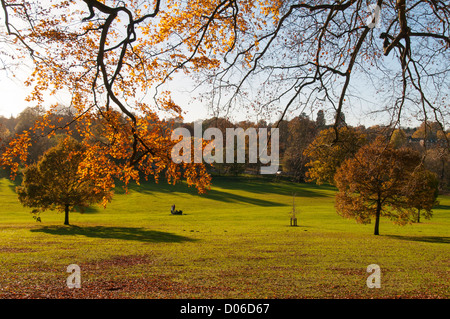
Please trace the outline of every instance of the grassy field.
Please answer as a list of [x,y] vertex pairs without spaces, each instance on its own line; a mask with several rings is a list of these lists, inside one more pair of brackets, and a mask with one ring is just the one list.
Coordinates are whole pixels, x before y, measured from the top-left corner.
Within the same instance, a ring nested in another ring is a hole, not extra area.
[[[63,213],[43,212],[41,223],[35,222],[29,212],[19,204],[11,181],[0,178],[0,298],[450,298],[450,249],[450,197],[442,197],[432,219],[405,226],[394,225],[388,220],[382,220],[379,236],[373,236],[373,225],[359,225],[354,221],[341,218],[334,210],[334,189],[329,187],[249,178],[215,178],[210,193],[200,196],[183,184],[175,186],[149,183],[131,187],[128,195],[118,189],[113,200],[106,208],[92,208],[84,213],[70,213],[71,226],[63,226]],[[78,264],[81,270],[81,289],[69,289],[66,285],[68,264]],[[368,289],[366,267],[371,264],[378,264],[381,269],[381,288]],[[289,219],[293,193],[297,193],[298,227],[289,227]],[[170,208],[173,203],[185,213],[180,216],[170,215]]]

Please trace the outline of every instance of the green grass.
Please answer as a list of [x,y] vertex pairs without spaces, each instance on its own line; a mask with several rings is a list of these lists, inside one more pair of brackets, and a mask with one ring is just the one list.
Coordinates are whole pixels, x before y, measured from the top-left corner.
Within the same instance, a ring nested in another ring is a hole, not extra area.
[[[128,195],[118,188],[113,200],[106,208],[94,207],[83,214],[71,212],[70,219],[72,226],[63,226],[63,213],[49,212],[41,214],[42,223],[34,222],[28,210],[19,204],[11,181],[0,178],[0,298],[286,298],[450,298],[449,287],[450,197],[442,196],[432,219],[405,226],[394,225],[388,220],[381,220],[380,236],[373,236],[373,225],[361,225],[352,220],[342,219],[334,210],[334,189],[330,187],[284,182],[275,183],[269,179],[245,178],[215,178],[210,192],[206,195],[197,195],[195,190],[180,184],[174,186],[150,183],[131,187]],[[67,289],[66,284],[66,266],[75,263],[81,267],[82,283],[81,289]],[[381,289],[369,289],[366,284],[367,275],[366,269],[369,264],[378,264],[381,268]],[[297,193],[298,227],[289,227],[289,219],[293,193]],[[170,208],[173,203],[185,213],[180,216],[170,215]]]

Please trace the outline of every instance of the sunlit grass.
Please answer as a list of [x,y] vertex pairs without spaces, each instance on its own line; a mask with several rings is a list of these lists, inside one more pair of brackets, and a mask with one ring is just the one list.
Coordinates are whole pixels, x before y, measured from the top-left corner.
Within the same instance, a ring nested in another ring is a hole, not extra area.
[[[72,226],[63,226],[63,214],[54,212],[42,213],[42,223],[35,222],[28,211],[18,203],[12,182],[4,179],[0,180],[0,267],[0,296],[10,297],[13,290],[33,295],[44,296],[44,291],[56,290],[50,297],[66,296],[66,266],[75,262],[82,268],[82,288],[69,293],[76,297],[91,296],[94,289],[100,296],[142,298],[370,298],[416,297],[449,298],[450,197],[442,197],[432,219],[405,226],[394,225],[388,220],[382,220],[379,236],[373,236],[373,225],[359,225],[354,220],[341,219],[334,210],[334,189],[330,187],[284,182],[276,183],[268,179],[216,178],[211,191],[206,195],[197,195],[195,190],[182,184],[174,186],[150,183],[131,187],[128,195],[118,189],[113,200],[105,209],[96,206],[83,214],[71,212],[70,219]],[[367,266],[374,263],[381,267],[382,289],[370,289],[366,287]],[[289,222],[293,193],[298,211],[298,227],[290,227]],[[170,215],[170,208],[173,203],[185,213],[180,216]]]

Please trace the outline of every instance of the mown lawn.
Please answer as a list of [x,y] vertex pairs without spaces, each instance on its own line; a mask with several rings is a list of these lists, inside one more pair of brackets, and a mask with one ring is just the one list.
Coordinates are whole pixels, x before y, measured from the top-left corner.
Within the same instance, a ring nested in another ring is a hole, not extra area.
[[[201,196],[183,184],[175,185],[147,183],[140,186],[132,186],[128,195],[118,188],[113,200],[106,208],[94,207],[82,214],[74,212],[70,216],[71,226],[63,226],[63,213],[47,212],[41,215],[42,223],[35,222],[27,209],[18,204],[12,181],[0,178],[0,298],[449,298],[450,224],[450,197],[442,196],[432,219],[405,226],[394,225],[388,220],[382,220],[379,236],[373,236],[373,225],[360,225],[337,215],[334,209],[334,189],[330,187],[248,178],[215,178],[210,193]],[[71,264],[78,264],[81,270],[81,289],[70,289],[66,287],[67,267]],[[381,269],[381,288],[368,289],[366,267],[371,264],[378,264]],[[290,228],[288,220],[295,192],[299,226]],[[170,208],[173,203],[185,213],[180,216],[170,215]]]

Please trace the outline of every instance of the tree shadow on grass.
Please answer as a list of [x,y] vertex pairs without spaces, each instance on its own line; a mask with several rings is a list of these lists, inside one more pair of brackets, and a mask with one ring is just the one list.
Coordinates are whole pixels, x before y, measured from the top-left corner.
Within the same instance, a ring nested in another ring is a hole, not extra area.
[[[264,207],[277,206],[286,206],[287,204],[238,194],[228,192],[215,189],[208,190],[206,194],[199,195],[197,191],[194,187],[190,187],[183,183],[179,183],[175,185],[171,185],[161,180],[158,184],[150,182],[142,183],[138,185],[131,183],[128,186],[128,190],[153,196],[157,196],[158,193],[170,194],[174,196],[186,194],[202,198],[225,202],[245,203]],[[125,194],[120,184],[115,190],[115,194]]]
[[437,205],[433,208],[436,209],[450,211],[450,205],[439,205],[441,204]]
[[390,235],[385,235],[385,236],[390,238],[402,240],[415,241],[431,243],[435,243],[450,244],[450,237],[442,236],[410,236]]
[[[128,184],[128,189],[135,192],[157,196],[158,193],[170,194],[174,196],[186,194],[202,198],[225,202],[240,202],[264,207],[277,206],[289,206],[291,202],[287,203],[272,201],[262,198],[256,198],[263,194],[275,194],[291,196],[295,193],[299,197],[328,197],[321,192],[325,189],[327,190],[331,187],[324,187],[313,184],[278,183],[264,183],[265,179],[238,178],[240,177],[230,178],[225,177],[213,182],[213,188],[207,191],[206,194],[199,195],[197,191],[194,187],[189,187],[184,183],[179,183],[171,185],[162,180],[157,184],[154,182],[144,182],[139,185],[132,183]],[[121,184],[117,183],[115,194],[123,194],[124,191]],[[235,191],[245,191],[246,193],[238,193]]]
[[22,184],[22,176],[18,175],[14,180],[12,180],[8,177],[4,177],[10,182],[8,186],[14,193],[16,192],[16,188]]
[[101,212],[101,208],[98,206],[93,206],[83,207],[81,208],[77,206],[73,209],[72,208],[71,213],[88,214],[96,214]]
[[207,194],[203,195],[205,198],[229,203],[231,202],[240,203],[245,203],[249,204],[263,207],[280,206],[287,206],[287,203],[282,203],[246,196],[225,192],[217,190],[210,189]]
[[336,188],[330,185],[319,185],[312,183],[297,183],[286,180],[275,181],[275,180],[263,176],[247,177],[223,177],[222,176],[213,178],[213,185],[224,189],[243,190],[249,192],[258,194],[271,193],[291,196],[294,192],[300,197],[323,197],[328,196],[321,193],[324,191],[336,191]]
[[32,232],[39,232],[54,235],[77,235],[96,238],[109,239],[115,239],[136,241],[152,243],[157,243],[161,242],[166,243],[176,243],[197,241],[194,239],[166,232],[157,231],[134,227],[122,227],[100,226],[89,226],[85,227],[73,226],[45,226],[41,228],[29,230]]

